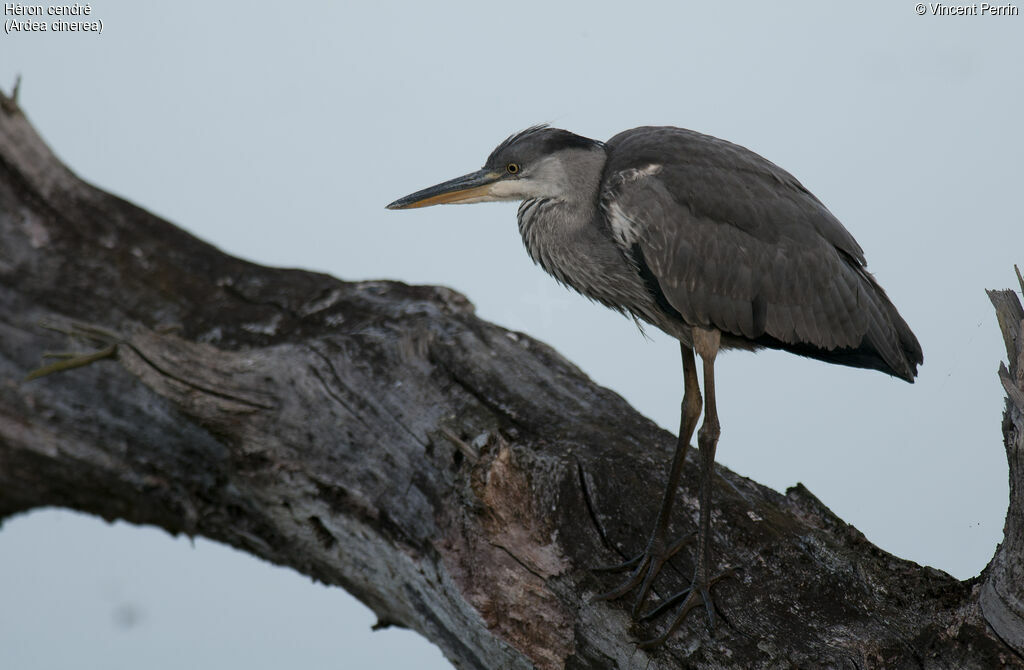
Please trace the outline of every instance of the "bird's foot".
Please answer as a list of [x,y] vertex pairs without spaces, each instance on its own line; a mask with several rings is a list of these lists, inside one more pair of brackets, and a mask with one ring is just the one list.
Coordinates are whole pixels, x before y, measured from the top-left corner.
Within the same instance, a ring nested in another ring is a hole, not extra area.
[[607,572],[619,572],[631,570],[630,574],[623,583],[610,591],[593,596],[592,601],[605,601],[618,599],[640,585],[640,589],[632,610],[632,616],[637,617],[656,577],[666,562],[695,537],[697,533],[692,533],[681,538],[670,544],[666,543],[662,533],[655,532],[644,551],[626,562],[616,565],[596,569]]
[[709,629],[713,636],[716,622],[715,607],[710,591],[715,584],[725,578],[735,575],[736,569],[730,568],[711,578],[699,571],[690,586],[673,595],[657,606],[640,616],[639,620],[644,621],[652,619],[664,613],[682,600],[670,624],[661,635],[640,642],[638,646],[643,649],[651,649],[664,644],[680,625],[692,609],[703,603],[707,616]]

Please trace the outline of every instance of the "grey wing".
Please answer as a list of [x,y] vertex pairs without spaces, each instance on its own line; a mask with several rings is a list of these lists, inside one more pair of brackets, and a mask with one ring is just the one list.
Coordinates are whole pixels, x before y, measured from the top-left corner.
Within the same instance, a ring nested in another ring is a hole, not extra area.
[[612,157],[600,200],[616,241],[649,269],[665,299],[688,325],[715,328],[752,345],[779,348],[840,364],[875,368],[911,381],[922,356],[917,340],[873,278],[866,272],[860,247],[824,206],[788,174],[754,153],[728,143],[694,133],[672,143],[676,135],[661,136],[653,149],[650,141],[633,142],[632,151],[620,151],[630,143],[611,141]]

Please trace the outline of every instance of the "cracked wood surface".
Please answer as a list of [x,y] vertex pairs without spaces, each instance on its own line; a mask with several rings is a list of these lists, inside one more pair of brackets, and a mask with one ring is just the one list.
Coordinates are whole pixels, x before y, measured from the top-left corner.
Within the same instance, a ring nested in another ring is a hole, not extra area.
[[[1004,537],[989,565],[984,572],[980,603],[986,619],[1002,639],[1019,651],[1024,650],[1024,484],[1016,474],[1024,472],[1024,310],[1016,294],[1010,290],[988,292],[996,311],[1006,347],[1009,366],[1000,363],[998,374],[1007,395],[1002,428],[1010,473],[1010,503],[1004,527]],[[1017,269],[1017,277],[1024,294],[1024,278]]]
[[[1008,538],[983,576],[964,582],[880,551],[799,485],[782,495],[719,467],[715,485],[714,554],[720,566],[737,565],[741,571],[715,588],[722,621],[714,637],[694,615],[664,648],[643,652],[635,644],[659,625],[630,623],[627,602],[589,602],[619,579],[590,569],[621,561],[643,548],[675,440],[541,342],[479,320],[464,297],[448,289],[382,281],[351,283],[309,272],[267,268],[230,257],[168,223],[79,180],[49,151],[12,100],[0,96],[0,513],[0,518],[39,506],[56,505],[218,540],[349,591],[377,612],[381,625],[406,625],[435,642],[458,668],[527,668],[1024,667],[1020,658],[987,623],[982,608],[1007,642],[1019,646],[1020,526],[1008,516]],[[697,467],[690,456],[671,529],[681,535],[696,527]],[[108,356],[32,381],[21,381],[48,350],[77,352],[58,360],[72,362],[109,349]],[[693,565],[684,549],[655,585],[661,598],[685,586]],[[1021,407],[1006,422],[1013,473],[1019,472]],[[1019,348],[1005,376],[1020,388]]]

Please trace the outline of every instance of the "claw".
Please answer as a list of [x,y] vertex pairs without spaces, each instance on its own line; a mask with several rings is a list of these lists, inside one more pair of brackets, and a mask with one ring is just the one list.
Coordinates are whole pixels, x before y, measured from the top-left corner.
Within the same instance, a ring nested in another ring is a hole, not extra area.
[[605,572],[619,572],[632,568],[633,570],[624,582],[610,591],[594,596],[591,601],[601,601],[618,599],[639,585],[640,590],[632,610],[634,618],[638,615],[655,579],[667,561],[677,553],[697,535],[691,532],[665,548],[664,541],[658,538],[656,533],[651,539],[645,551],[621,564],[598,569]]
[[624,562],[608,566],[600,566],[592,569],[596,572],[606,572],[610,573],[621,572],[628,570],[632,568],[642,561],[645,557],[645,552],[642,552]]
[[674,594],[664,601],[646,612],[638,616],[638,621],[647,621],[660,615],[685,598],[692,589],[692,585]]
[[642,607],[643,603],[651,589],[654,580],[660,572],[669,556],[660,555],[656,555],[651,557],[650,563],[643,582],[631,611],[632,616],[636,618]]
[[709,616],[709,625],[713,633],[714,625],[713,605],[707,588],[701,587],[695,588],[690,586],[686,599],[668,628],[660,636],[639,642],[638,647],[642,649],[650,649],[661,645],[672,635],[688,614],[697,604],[697,593],[703,599]]
[[639,620],[649,620],[665,612],[681,600],[683,602],[669,626],[662,635],[639,643],[640,648],[648,649],[658,646],[666,641],[674,632],[692,609],[698,605],[698,595],[703,602],[708,619],[708,627],[713,636],[716,622],[714,602],[710,594],[711,588],[721,580],[735,575],[737,568],[728,568],[714,577],[701,584],[696,577],[693,584],[671,596],[664,602],[641,616]]
[[640,555],[640,563],[623,583],[610,591],[596,595],[590,601],[604,601],[617,599],[627,593],[640,583],[644,579],[645,569],[650,561],[650,556],[646,553]]

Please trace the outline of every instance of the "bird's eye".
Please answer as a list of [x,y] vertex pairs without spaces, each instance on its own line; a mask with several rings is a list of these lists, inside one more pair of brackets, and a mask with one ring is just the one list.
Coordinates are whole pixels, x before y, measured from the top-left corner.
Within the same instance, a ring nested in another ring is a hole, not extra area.
[[509,163],[506,168],[507,172],[510,174],[515,174],[519,172],[520,168],[518,164],[514,163]]

